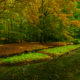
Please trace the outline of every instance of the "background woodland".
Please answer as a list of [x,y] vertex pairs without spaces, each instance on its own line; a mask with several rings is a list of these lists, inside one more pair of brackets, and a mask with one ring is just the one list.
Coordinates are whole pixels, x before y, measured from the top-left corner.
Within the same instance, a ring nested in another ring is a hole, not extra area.
[[27,42],[41,42],[39,43],[48,42],[67,41],[70,41],[75,39],[79,39],[80,37],[80,1],[78,0],[0,0],[0,43],[7,43],[22,42],[26,41]]

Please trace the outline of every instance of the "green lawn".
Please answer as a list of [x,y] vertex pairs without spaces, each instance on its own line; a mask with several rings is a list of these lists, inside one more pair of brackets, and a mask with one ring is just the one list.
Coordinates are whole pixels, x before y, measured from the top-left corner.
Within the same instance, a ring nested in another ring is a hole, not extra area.
[[37,53],[32,53],[24,54],[24,53],[20,55],[16,55],[11,57],[4,58],[0,58],[0,64],[12,64],[22,62],[29,62],[35,60],[36,61],[42,59],[44,59],[51,58],[51,57],[45,54]]
[[38,52],[51,54],[57,55],[61,55],[71,51],[75,49],[80,47],[80,45],[67,45],[65,46],[57,47],[49,49],[44,49]]

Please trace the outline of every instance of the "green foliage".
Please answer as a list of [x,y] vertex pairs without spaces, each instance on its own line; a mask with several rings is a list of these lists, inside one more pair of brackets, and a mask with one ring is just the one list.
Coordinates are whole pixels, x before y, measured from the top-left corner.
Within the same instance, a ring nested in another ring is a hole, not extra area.
[[80,1],[77,1],[77,8],[79,8],[80,10]]
[[[6,0],[6,5],[5,6],[6,8],[7,6],[6,11],[3,6],[5,3],[3,2],[4,3],[2,6],[2,1],[0,4],[1,4],[0,9],[1,9],[0,12],[3,12],[1,13],[0,14],[0,39],[1,37],[6,39],[5,41],[1,41],[1,43],[11,43],[19,41],[29,41],[33,42],[31,41],[47,42],[52,41],[50,42],[55,41],[62,41],[67,40],[72,37],[77,36],[79,33],[79,31],[76,31],[77,26],[71,26],[69,22],[73,20],[80,20],[80,10],[76,11],[75,8],[74,6],[73,8],[73,3],[77,6],[75,7],[79,9],[80,2],[79,1],[77,2],[70,0],[64,0],[60,1],[52,0],[51,1],[47,0],[43,0],[35,1],[36,0],[26,1],[26,0],[17,2],[12,0],[10,1],[12,2],[7,1]],[[67,16],[70,14],[72,15],[73,12],[73,16]],[[14,3],[13,7],[10,6]],[[71,27],[75,27],[74,29]],[[11,3],[9,4],[7,4],[7,3]],[[62,2],[64,3],[61,3]],[[69,33],[71,34],[68,34]]]
[[75,44],[80,44],[80,39],[74,39],[72,42]]

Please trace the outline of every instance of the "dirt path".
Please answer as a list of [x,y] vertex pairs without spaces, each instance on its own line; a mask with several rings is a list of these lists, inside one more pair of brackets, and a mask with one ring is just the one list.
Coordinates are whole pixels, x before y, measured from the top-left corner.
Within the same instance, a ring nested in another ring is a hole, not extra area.
[[48,48],[49,47],[53,47],[48,45],[42,44],[41,44],[38,42],[30,42],[28,43],[20,43],[8,44],[0,45],[0,56],[11,55],[9,54],[14,54],[26,51],[30,51],[38,49]]
[[15,54],[18,54],[16,53],[21,54],[21,52],[27,51],[25,52],[29,51],[27,52],[34,50],[42,49],[47,48],[58,46],[66,45],[66,43],[59,42],[47,43],[41,44],[38,42],[29,42],[27,43],[18,43],[10,44],[6,44],[0,45],[0,57],[1,57],[5,56],[4,57]]

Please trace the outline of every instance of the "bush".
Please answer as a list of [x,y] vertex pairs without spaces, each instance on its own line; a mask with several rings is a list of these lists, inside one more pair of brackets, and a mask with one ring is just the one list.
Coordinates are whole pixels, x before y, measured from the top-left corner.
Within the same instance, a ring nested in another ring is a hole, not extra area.
[[75,44],[80,44],[80,40],[78,39],[74,39],[72,42]]

